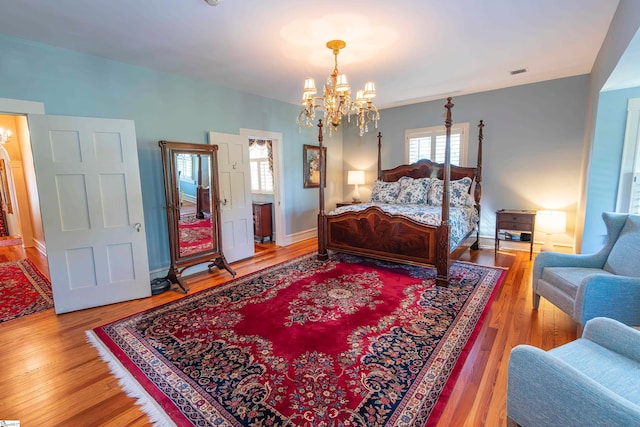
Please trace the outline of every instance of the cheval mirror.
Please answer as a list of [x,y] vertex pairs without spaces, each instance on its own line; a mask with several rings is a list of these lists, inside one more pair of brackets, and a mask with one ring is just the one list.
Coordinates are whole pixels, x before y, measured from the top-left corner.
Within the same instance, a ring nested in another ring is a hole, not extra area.
[[233,277],[237,274],[228,264],[223,254],[222,247],[217,156],[218,146],[192,143],[159,141],[162,154],[171,263],[167,277],[172,283],[176,283],[186,293],[189,289],[182,277],[183,270],[198,264],[209,262],[209,272],[214,267],[227,270]]

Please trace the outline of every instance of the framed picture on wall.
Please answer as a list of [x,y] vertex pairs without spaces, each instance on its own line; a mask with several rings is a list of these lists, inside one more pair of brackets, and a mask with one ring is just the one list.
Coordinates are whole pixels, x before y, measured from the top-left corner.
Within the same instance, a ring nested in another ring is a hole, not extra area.
[[[320,147],[305,144],[303,147],[303,188],[310,188],[319,187],[320,183]],[[326,177],[326,147],[323,147],[324,161],[322,170],[325,177]],[[326,179],[325,180],[325,188],[326,186]]]

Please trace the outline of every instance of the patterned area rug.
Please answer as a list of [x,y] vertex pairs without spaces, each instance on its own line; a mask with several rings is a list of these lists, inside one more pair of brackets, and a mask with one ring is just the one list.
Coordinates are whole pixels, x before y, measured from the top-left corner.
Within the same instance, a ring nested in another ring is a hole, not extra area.
[[182,216],[179,223],[179,240],[180,256],[184,257],[192,254],[213,249],[212,228],[212,224],[210,216],[200,219],[196,218],[195,214]]
[[0,323],[27,315],[45,310],[53,307],[53,299],[51,287],[49,280],[27,259],[17,261],[4,263],[0,264]]
[[332,254],[328,262],[320,262],[310,254],[95,329],[86,334],[131,395],[137,396],[152,420],[162,423],[169,419],[177,425],[256,426],[419,426],[435,424],[445,402],[440,396],[448,395],[480,325],[483,314],[505,274],[505,270],[458,262],[451,267],[453,280],[448,288],[435,286],[435,270],[376,261],[346,255]]

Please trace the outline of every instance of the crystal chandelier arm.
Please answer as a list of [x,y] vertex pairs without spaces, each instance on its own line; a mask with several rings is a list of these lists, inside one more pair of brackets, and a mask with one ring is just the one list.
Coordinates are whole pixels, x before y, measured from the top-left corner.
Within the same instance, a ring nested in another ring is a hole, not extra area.
[[305,79],[302,102],[304,106],[298,116],[297,123],[301,126],[312,127],[315,116],[315,110],[324,110],[324,123],[329,127],[330,136],[333,129],[337,129],[343,116],[347,116],[349,123],[351,114],[356,114],[361,136],[368,130],[368,123],[374,120],[376,128],[379,117],[378,109],[372,104],[372,98],[376,96],[375,84],[371,81],[366,82],[363,90],[358,90],[355,101],[351,99],[351,88],[345,75],[340,73],[338,67],[338,56],[340,49],[346,47],[346,43],[341,40],[330,40],[326,45],[332,52],[334,56],[334,69],[325,82],[322,97],[314,97],[316,90],[314,78]]

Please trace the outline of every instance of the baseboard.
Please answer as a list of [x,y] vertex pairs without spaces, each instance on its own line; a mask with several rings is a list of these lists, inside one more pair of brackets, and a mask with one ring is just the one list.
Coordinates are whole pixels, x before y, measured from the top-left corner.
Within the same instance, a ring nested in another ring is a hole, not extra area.
[[[527,252],[529,252],[530,248],[529,242],[521,242],[500,240],[500,249]],[[495,237],[480,236],[479,245],[481,249],[495,250]],[[553,243],[554,251],[565,253],[573,253],[573,245]],[[534,241],[533,248],[533,253],[539,253],[542,246],[543,242]]]
[[[276,241],[277,246],[287,246],[291,244],[317,237],[317,229],[313,228],[300,232],[285,236],[285,242]],[[158,278],[162,278],[167,276],[169,268],[168,266],[150,271],[150,276],[151,280]],[[208,266],[206,262],[190,267],[185,275],[193,274],[207,270]]]
[[317,238],[317,229],[313,228],[300,232],[288,235],[285,236],[285,242],[276,242],[278,246],[288,246],[288,245],[313,238]]
[[38,252],[39,252],[44,256],[46,257],[47,255],[46,249],[46,245],[42,242],[34,238],[32,238],[34,246]]

